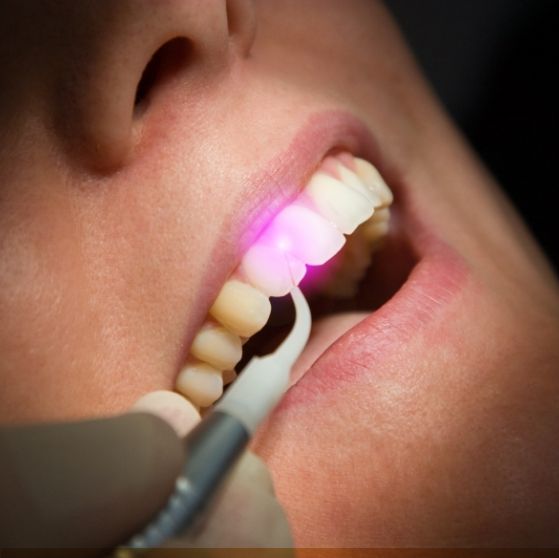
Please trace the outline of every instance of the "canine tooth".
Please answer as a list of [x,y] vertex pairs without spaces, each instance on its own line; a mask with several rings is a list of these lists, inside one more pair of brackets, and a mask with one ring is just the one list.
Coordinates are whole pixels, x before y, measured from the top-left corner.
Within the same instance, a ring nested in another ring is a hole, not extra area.
[[252,286],[232,278],[225,283],[209,311],[210,315],[232,332],[242,337],[250,337],[265,325],[271,313],[271,304],[265,294]]
[[221,371],[205,363],[189,363],[182,369],[177,378],[176,385],[176,389],[195,404],[201,407],[206,407],[214,403],[223,393],[223,381]]
[[393,202],[393,196],[392,192],[385,182],[377,169],[368,161],[356,157],[354,160],[356,173],[366,185],[378,194],[382,202],[382,207],[385,207],[389,205]]
[[246,252],[241,261],[240,270],[250,284],[258,289],[268,296],[282,296],[287,294],[293,286],[299,284],[306,272],[306,268],[303,262],[289,253],[275,246],[261,242],[257,242]]
[[232,368],[238,363],[242,356],[242,345],[240,337],[223,327],[211,324],[207,324],[202,327],[193,340],[190,350],[191,355],[204,362],[220,370]]
[[333,177],[318,171],[313,176],[302,192],[310,198],[322,216],[334,223],[339,230],[346,234],[350,234],[356,229],[358,225],[370,218],[374,211],[374,206],[368,197]]
[[289,253],[306,264],[315,265],[322,265],[339,251],[345,243],[345,237],[333,224],[313,210],[297,203],[293,203],[285,208],[277,215],[262,236],[262,242],[277,246],[282,250]]

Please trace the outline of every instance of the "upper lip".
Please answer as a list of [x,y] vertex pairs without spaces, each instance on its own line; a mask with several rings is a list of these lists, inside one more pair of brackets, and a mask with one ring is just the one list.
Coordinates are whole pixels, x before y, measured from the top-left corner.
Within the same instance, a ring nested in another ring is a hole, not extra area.
[[239,256],[244,253],[275,214],[296,197],[320,163],[333,150],[345,150],[369,160],[380,169],[381,165],[379,147],[370,131],[361,120],[346,112],[340,111],[328,111],[312,115],[292,140],[287,148],[271,161],[262,169],[257,170],[252,176],[241,200],[232,209],[227,227],[228,231],[240,226],[239,243]]
[[[345,150],[369,160],[382,172],[383,165],[378,144],[368,127],[357,117],[347,111],[331,110],[312,114],[283,151],[251,175],[240,199],[234,201],[215,245],[211,259],[216,265],[206,274],[204,284],[199,287],[197,308],[191,309],[189,326],[185,347],[189,347],[192,338],[204,319],[208,310],[223,284],[239,262],[242,256],[274,216],[297,196],[321,161],[332,151]],[[179,368],[186,357],[184,352],[179,358]]]

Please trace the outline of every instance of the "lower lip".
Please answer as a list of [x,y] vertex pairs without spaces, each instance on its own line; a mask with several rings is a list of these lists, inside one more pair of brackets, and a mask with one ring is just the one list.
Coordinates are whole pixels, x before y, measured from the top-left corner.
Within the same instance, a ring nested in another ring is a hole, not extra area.
[[[343,384],[357,382],[365,375],[370,375],[383,368],[384,363],[420,332],[428,330],[430,322],[444,320],[445,311],[462,290],[470,274],[467,264],[457,252],[438,238],[423,236],[421,258],[400,290],[378,310],[370,314],[349,330],[341,332],[339,339],[327,348],[314,363],[289,390],[275,412],[280,413],[294,406],[305,405],[323,397],[325,393],[339,389]],[[340,323],[345,319],[341,316]]]

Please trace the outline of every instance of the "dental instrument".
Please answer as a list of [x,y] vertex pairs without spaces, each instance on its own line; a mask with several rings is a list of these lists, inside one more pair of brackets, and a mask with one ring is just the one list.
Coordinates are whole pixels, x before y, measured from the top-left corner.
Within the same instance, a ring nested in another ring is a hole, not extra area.
[[296,311],[295,322],[289,334],[274,352],[262,357],[253,357],[214,408],[184,439],[186,458],[181,474],[176,481],[175,488],[166,505],[146,528],[117,549],[116,556],[129,556],[130,551],[159,547],[168,539],[196,525],[220,487],[232,469],[258,427],[278,403],[287,390],[290,371],[306,345],[311,330],[311,314],[307,301],[299,288],[295,287],[290,292]]

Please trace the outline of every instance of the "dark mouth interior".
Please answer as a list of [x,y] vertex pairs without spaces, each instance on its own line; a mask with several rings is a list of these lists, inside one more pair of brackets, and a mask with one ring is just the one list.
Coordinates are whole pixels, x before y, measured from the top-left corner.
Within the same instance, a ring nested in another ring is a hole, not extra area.
[[[392,228],[381,249],[372,255],[370,265],[356,295],[348,299],[340,299],[313,293],[312,279],[305,278],[300,286],[308,299],[314,321],[327,316],[350,312],[373,312],[387,302],[402,286],[417,263],[419,259],[404,231],[399,228],[396,221],[396,226]],[[243,357],[236,369],[240,371],[253,356],[266,354],[274,350],[285,337],[293,324],[294,310],[289,296],[278,298],[272,298],[272,314],[265,328],[251,338],[243,347]]]

